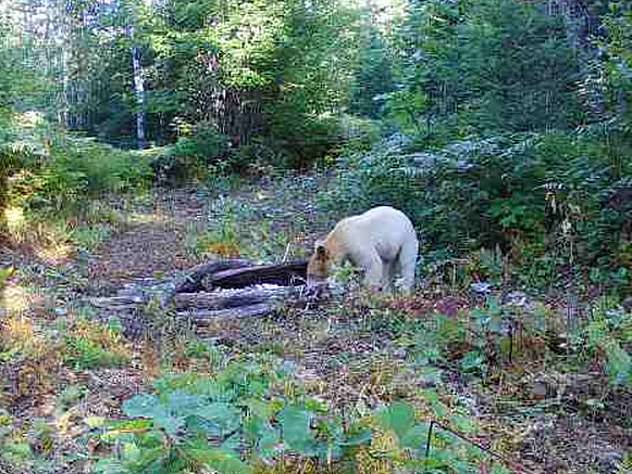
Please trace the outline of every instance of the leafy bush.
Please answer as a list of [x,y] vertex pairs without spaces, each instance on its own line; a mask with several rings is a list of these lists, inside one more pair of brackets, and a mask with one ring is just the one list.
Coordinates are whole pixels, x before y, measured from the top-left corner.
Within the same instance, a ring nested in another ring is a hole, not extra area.
[[[430,423],[419,421],[416,409],[407,402],[392,402],[361,418],[344,420],[323,401],[307,396],[293,375],[291,366],[271,357],[250,357],[232,360],[210,375],[184,373],[165,376],[154,383],[154,392],[140,394],[124,402],[122,408],[126,419],[109,423],[101,429],[100,440],[115,447],[115,453],[97,463],[95,472],[108,473],[162,472],[169,473],[201,472],[238,473],[259,472],[264,465],[279,470],[295,465],[297,469],[308,464],[317,472],[391,472],[432,469],[442,472],[472,472],[488,461],[480,449],[436,427],[432,435],[430,456],[425,455]],[[429,417],[463,433],[473,432],[475,428],[465,408],[446,404],[436,390],[421,390],[418,395]],[[505,472],[501,466],[497,472]]]
[[194,127],[191,134],[179,137],[175,144],[164,148],[161,153],[153,159],[151,165],[156,177],[159,182],[180,183],[193,178],[203,178],[208,172],[210,166],[226,155],[228,144],[226,138],[222,135],[212,126],[202,121]]
[[83,200],[87,197],[97,197],[109,192],[119,193],[134,190],[148,182],[149,174],[148,164],[139,157],[131,153],[108,146],[85,140],[69,140],[58,149],[54,149],[50,160],[44,163],[40,174],[36,179],[40,185],[39,199],[42,204],[58,209]]
[[287,369],[277,364],[261,363],[247,359],[230,363],[213,377],[191,374],[169,376],[155,382],[156,394],[141,394],[125,402],[122,409],[129,420],[115,423],[101,436],[104,441],[122,444],[121,456],[105,459],[99,462],[96,472],[145,472],[149,469],[163,468],[167,472],[182,472],[187,469],[199,470],[205,468],[224,473],[242,473],[254,471],[242,457],[252,460],[269,460],[285,452],[326,460],[341,458],[344,449],[367,441],[367,432],[356,428],[344,430],[340,419],[328,414],[328,407],[320,401],[303,397],[289,398],[280,389],[293,386]]
[[567,38],[568,33],[561,15],[544,13],[538,6],[539,2],[527,3],[510,0],[484,0],[462,4],[434,0],[412,5],[409,15],[395,36],[401,56],[397,73],[402,84],[400,90],[387,95],[387,108],[389,117],[409,132],[432,135],[434,127],[457,120],[457,135],[462,137],[473,132],[487,133],[541,131],[553,128],[565,129],[577,121],[578,109],[573,83],[578,73],[577,54],[573,52]]
[[310,165],[316,160],[323,157],[337,145],[343,142],[341,122],[339,117],[329,114],[314,115],[305,113],[301,114],[290,108],[276,107],[272,118],[271,131],[272,137],[271,141],[273,148],[283,150],[285,158],[285,163],[280,163],[287,167],[294,168],[304,168]]
[[575,344],[584,360],[590,363],[597,359],[602,359],[605,372],[613,385],[632,387],[632,356],[629,350],[626,350],[632,342],[632,317],[620,308],[614,307],[606,301],[602,301],[597,304],[596,310],[588,324],[582,330],[575,340]]
[[10,138],[0,149],[4,164],[10,165],[3,168],[6,181],[8,185],[5,189],[5,205],[9,204],[25,209],[57,212],[62,209],[75,207],[79,204],[107,193],[118,193],[127,192],[141,188],[149,183],[150,171],[147,161],[135,153],[114,148],[108,145],[98,143],[90,139],[69,135],[51,126],[38,115],[24,114],[15,118],[14,126],[16,130]]
[[483,248],[494,249],[498,247],[517,264],[528,266],[546,256],[554,258],[546,276],[554,279],[561,264],[578,263],[585,267],[604,267],[620,273],[623,279],[619,288],[624,289],[630,278],[624,267],[629,258],[631,200],[627,199],[632,181],[632,165],[628,162],[621,168],[611,161],[601,141],[587,135],[549,134],[499,136],[491,139],[458,142],[436,152],[407,153],[381,145],[368,154],[352,156],[338,173],[333,189],[320,197],[323,207],[339,216],[361,212],[375,205],[390,205],[400,208],[413,219],[429,250],[442,249],[444,255],[461,255]]

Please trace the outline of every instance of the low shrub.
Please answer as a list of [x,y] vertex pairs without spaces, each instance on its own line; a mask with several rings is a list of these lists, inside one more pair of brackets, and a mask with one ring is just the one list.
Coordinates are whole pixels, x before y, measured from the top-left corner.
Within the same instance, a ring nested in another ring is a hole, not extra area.
[[[292,365],[270,356],[244,356],[219,366],[212,374],[189,373],[172,374],[157,380],[151,393],[142,393],[124,402],[122,408],[125,419],[110,422],[100,428],[99,439],[103,445],[111,445],[114,453],[95,464],[95,472],[131,473],[153,471],[180,473],[187,472],[249,473],[258,472],[303,472],[307,464],[311,472],[389,472],[432,469],[453,472],[459,467],[469,472],[489,462],[484,453],[474,445],[468,445],[437,430],[432,433],[432,451],[425,455],[430,424],[420,420],[418,411],[409,403],[395,401],[362,416],[341,414],[324,401],[307,395],[293,371]],[[418,395],[427,416],[453,426],[462,433],[474,432],[475,426],[465,407],[448,406],[436,390],[421,390]],[[498,465],[498,472],[508,472]]]
[[165,147],[152,159],[151,166],[158,181],[171,184],[182,183],[192,179],[202,179],[208,174],[210,166],[217,163],[220,159],[225,157],[228,150],[228,143],[226,137],[221,134],[212,126],[203,122],[196,125],[189,135],[179,137],[175,144]]
[[11,165],[4,174],[7,185],[5,189],[5,204],[11,204],[25,209],[58,211],[64,208],[72,207],[91,198],[97,198],[106,193],[122,193],[131,191],[147,185],[151,174],[147,160],[133,152],[122,150],[81,137],[66,134],[50,127],[47,123],[39,121],[32,129],[27,128],[0,147],[0,152]]
[[285,167],[303,169],[308,168],[317,160],[327,155],[336,147],[345,142],[342,125],[341,118],[335,115],[325,114],[315,116],[308,114],[297,114],[292,110],[287,111],[282,108],[277,108],[272,119],[270,143],[273,149],[281,151],[280,156],[284,157],[284,162],[278,164]]
[[151,171],[148,158],[137,152],[118,149],[78,135],[71,135],[51,125],[37,114],[26,113],[22,115],[15,114],[0,140],[0,236],[4,236],[10,243],[21,242],[26,234],[34,234],[32,227],[42,221],[58,220],[70,217],[84,217],[88,221],[92,220],[90,214],[94,208],[92,203],[110,193],[129,193],[143,189],[151,183]]
[[78,370],[83,370],[101,367],[117,367],[126,363],[130,357],[130,353],[118,331],[112,328],[80,320],[70,330],[64,339],[64,347],[62,353],[62,358],[64,363]]

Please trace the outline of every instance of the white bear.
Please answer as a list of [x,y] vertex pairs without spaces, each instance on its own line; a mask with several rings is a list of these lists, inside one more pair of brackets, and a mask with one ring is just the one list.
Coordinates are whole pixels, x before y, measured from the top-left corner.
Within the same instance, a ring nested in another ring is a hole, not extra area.
[[406,292],[410,291],[414,283],[414,274],[418,251],[418,240],[411,220],[402,212],[389,206],[379,206],[371,209],[361,215],[351,216],[340,220],[324,240],[315,242],[315,250],[308,263],[307,272],[308,287],[326,280],[330,274],[332,266],[347,260],[364,270],[364,284],[372,289],[389,291],[396,275],[401,274],[401,289]]

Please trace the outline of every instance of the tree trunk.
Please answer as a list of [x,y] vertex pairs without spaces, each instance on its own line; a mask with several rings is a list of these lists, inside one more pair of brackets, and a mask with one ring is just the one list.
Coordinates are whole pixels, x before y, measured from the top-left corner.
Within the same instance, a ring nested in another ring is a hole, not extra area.
[[129,29],[129,35],[133,42],[132,51],[133,78],[134,82],[134,91],[136,99],[136,127],[137,145],[139,149],[143,149],[147,146],[145,133],[146,129],[146,100],[144,80],[141,62],[141,51],[139,46],[135,44],[134,29],[132,25]]

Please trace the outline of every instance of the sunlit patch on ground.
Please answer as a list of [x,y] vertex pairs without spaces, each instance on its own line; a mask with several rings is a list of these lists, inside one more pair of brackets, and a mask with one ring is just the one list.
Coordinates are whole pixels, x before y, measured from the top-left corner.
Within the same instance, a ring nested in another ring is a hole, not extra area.
[[20,126],[24,128],[34,128],[44,123],[44,117],[41,112],[33,111],[27,111],[17,116],[17,121]]
[[22,208],[16,207],[8,207],[4,212],[4,217],[7,228],[9,232],[12,237],[19,235],[23,233],[26,226],[26,219]]
[[34,252],[37,258],[50,265],[60,265],[69,261],[74,254],[75,249],[69,242],[50,242],[41,244],[36,247]]
[[29,318],[19,315],[15,315],[6,319],[0,327],[0,340],[5,348],[25,350],[24,349],[33,346],[36,338],[34,326]]
[[0,309],[4,310],[8,314],[17,314],[22,313],[28,310],[30,306],[30,300],[28,292],[21,286],[9,283],[0,291]]
[[129,222],[132,224],[164,224],[168,223],[171,219],[167,215],[160,213],[135,213],[129,216]]

